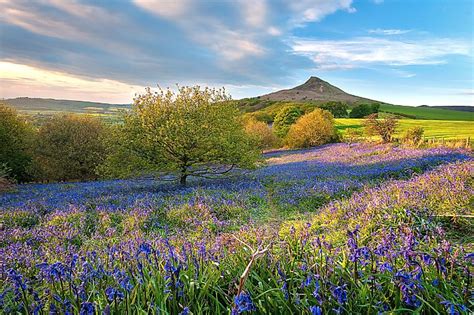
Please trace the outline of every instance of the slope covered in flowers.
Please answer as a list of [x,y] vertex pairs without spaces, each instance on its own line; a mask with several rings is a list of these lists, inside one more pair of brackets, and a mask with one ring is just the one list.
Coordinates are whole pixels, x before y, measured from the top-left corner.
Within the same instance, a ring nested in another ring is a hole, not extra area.
[[[23,185],[16,192],[0,195],[0,254],[2,261],[0,272],[0,306],[5,312],[102,313],[144,312],[149,313],[235,313],[250,312],[276,314],[301,313],[373,313],[397,310],[401,313],[418,310],[425,312],[467,312],[472,306],[472,222],[456,216],[472,214],[472,158],[468,152],[443,149],[410,149],[387,146],[335,144],[302,151],[285,151],[266,153],[267,165],[255,171],[216,181],[196,180],[188,188],[180,189],[171,184],[145,180]],[[239,278],[251,260],[248,277],[239,287]],[[453,242],[453,227],[463,235],[462,242]],[[448,225],[443,215],[455,215],[456,220]],[[263,252],[252,259],[258,248]]]

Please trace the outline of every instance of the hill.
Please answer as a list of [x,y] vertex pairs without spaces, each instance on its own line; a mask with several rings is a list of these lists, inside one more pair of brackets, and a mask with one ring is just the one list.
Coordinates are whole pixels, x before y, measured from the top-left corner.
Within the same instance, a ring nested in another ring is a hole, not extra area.
[[451,105],[432,106],[424,105],[422,105],[417,107],[425,108],[429,108],[444,109],[458,111],[470,112],[474,112],[474,106],[469,106]]
[[449,109],[445,107],[440,108],[436,107],[421,106],[419,107],[385,104],[380,105],[380,111],[388,113],[399,114],[404,116],[408,118],[416,119],[439,120],[471,121],[474,121],[474,112],[456,110],[454,106]]
[[237,101],[240,107],[244,112],[251,113],[260,120],[271,121],[277,112],[284,106],[290,103],[297,104],[300,108],[306,112],[310,111],[322,104],[332,101],[336,101],[346,103],[351,107],[363,103],[379,103],[381,112],[396,114],[408,119],[450,120],[461,121],[474,121],[474,107],[466,106],[427,106],[425,105],[416,107],[412,106],[393,105],[346,93],[341,89],[317,77],[312,76],[303,84],[290,89],[286,89],[268,94],[252,98],[248,98]]
[[6,99],[0,101],[22,112],[34,115],[43,115],[45,116],[54,114],[59,112],[80,113],[84,113],[96,115],[112,115],[123,109],[129,108],[131,104],[115,104],[95,102],[70,100],[47,99],[43,98],[38,98],[18,97],[20,98]]
[[361,97],[346,93],[341,89],[315,76],[311,76],[306,82],[301,85],[294,87],[294,88],[282,90],[258,97],[260,100],[279,101],[295,101],[299,102],[312,101],[339,101],[351,104],[361,102],[378,102],[376,101]]

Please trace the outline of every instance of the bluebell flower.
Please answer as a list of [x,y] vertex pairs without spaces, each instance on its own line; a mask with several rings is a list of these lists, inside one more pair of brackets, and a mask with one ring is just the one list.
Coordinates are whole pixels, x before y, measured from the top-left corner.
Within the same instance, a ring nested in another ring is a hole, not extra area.
[[310,306],[310,309],[311,315],[321,315],[322,313],[322,309],[318,306]]
[[256,308],[251,299],[249,295],[243,292],[236,296],[234,297],[234,301],[236,308],[239,314],[246,311],[252,311],[256,310]]
[[105,291],[105,293],[109,302],[113,302],[116,299],[121,300],[124,298],[124,294],[119,290],[116,289],[112,287],[108,287]]
[[84,302],[81,304],[80,315],[94,315],[95,313],[95,307],[93,303],[89,302]]

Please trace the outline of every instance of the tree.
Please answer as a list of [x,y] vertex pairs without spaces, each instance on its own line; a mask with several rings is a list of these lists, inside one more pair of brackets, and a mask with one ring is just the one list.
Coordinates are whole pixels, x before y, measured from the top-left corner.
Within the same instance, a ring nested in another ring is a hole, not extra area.
[[289,105],[282,108],[276,115],[274,120],[273,127],[275,132],[279,137],[284,138],[287,134],[289,130],[291,125],[295,123],[297,119],[303,115],[303,111],[299,108],[295,106]]
[[348,116],[347,112],[348,108],[347,104],[340,102],[335,101],[331,101],[326,103],[319,106],[320,108],[329,111],[336,118],[343,118]]
[[[236,167],[245,168],[251,168],[255,166],[260,154],[257,148],[245,132],[242,124],[237,106],[232,102],[223,89],[216,90],[208,88],[202,89],[198,86],[192,87],[180,87],[175,94],[170,89],[153,92],[148,88],[146,93],[137,97],[131,111],[125,114],[123,126],[119,127],[116,155],[112,154],[107,162],[112,175],[117,167],[117,156],[130,156],[130,164],[125,167],[130,173],[139,173],[154,172],[177,175],[180,184],[185,187],[188,176],[213,177],[227,173]],[[122,172],[122,176],[127,175]]]
[[364,122],[364,124],[367,135],[371,136],[372,135],[378,135],[382,138],[383,142],[387,143],[391,141],[392,137],[395,132],[398,122],[396,118],[392,116],[389,116],[383,119],[378,119],[378,114],[372,114],[367,116]]
[[105,146],[102,139],[106,129],[100,120],[89,116],[81,115],[58,115],[48,120],[41,127],[38,133],[38,137],[35,147],[35,160],[40,170],[39,178],[50,180],[77,180],[92,179],[96,178],[96,167],[101,164],[105,155]]
[[295,124],[291,126],[286,139],[287,145],[292,148],[303,148],[313,146],[321,145],[335,140],[337,136],[334,124],[334,118],[330,112],[318,108],[313,111],[299,118]]
[[373,104],[361,104],[354,107],[351,111],[349,115],[350,118],[363,118],[371,114],[376,113],[378,112],[380,105],[380,104],[375,103]]
[[8,175],[19,182],[30,180],[30,175],[29,170],[32,160],[30,147],[34,132],[33,128],[29,125],[27,121],[23,118],[13,109],[3,104],[0,104],[0,164],[4,164],[10,171]]
[[274,147],[280,141],[273,132],[267,123],[250,118],[245,124],[245,130],[248,135],[255,140],[255,142],[260,149],[268,149]]

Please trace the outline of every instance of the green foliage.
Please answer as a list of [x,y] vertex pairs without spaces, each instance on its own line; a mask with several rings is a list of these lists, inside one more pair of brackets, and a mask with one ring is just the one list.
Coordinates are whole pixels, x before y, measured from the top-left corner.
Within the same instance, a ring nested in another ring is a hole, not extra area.
[[379,112],[380,104],[375,103],[373,104],[361,104],[354,107],[350,113],[349,117],[352,118],[363,118],[371,114]]
[[267,149],[271,148],[276,147],[279,142],[279,140],[273,132],[267,123],[253,119],[249,119],[245,125],[245,130],[248,135],[252,138],[260,149]]
[[287,134],[289,130],[291,125],[295,123],[299,117],[301,117],[304,113],[300,108],[292,105],[289,105],[282,108],[276,115],[274,121],[273,127],[275,132],[279,137],[284,138]]
[[336,131],[334,125],[334,119],[331,113],[327,111],[318,108],[312,112],[305,115],[298,119],[296,123],[290,127],[290,129],[285,140],[287,145],[291,148],[302,148],[324,144],[333,141],[336,136]]
[[100,120],[88,116],[70,115],[58,116],[49,119],[40,129],[35,144],[35,161],[39,169],[39,178],[50,180],[79,180],[92,179],[96,177],[95,169],[102,163],[106,151],[102,138],[105,132],[105,127]]
[[348,107],[346,103],[333,101],[332,102],[328,102],[319,106],[322,109],[329,111],[336,118],[343,118],[348,117]]
[[365,130],[368,136],[376,135],[380,136],[385,143],[391,142],[397,126],[398,120],[390,116],[383,119],[377,119],[377,114],[371,114],[364,120]]
[[466,112],[448,109],[437,108],[433,107],[422,107],[406,106],[398,105],[382,104],[380,107],[380,111],[399,115],[403,115],[409,117],[417,119],[428,120],[442,120],[465,121],[474,121],[474,112]]
[[245,168],[253,168],[259,157],[259,153],[252,140],[247,135],[240,120],[240,114],[235,104],[230,101],[224,90],[219,90],[206,88],[202,89],[198,86],[193,87],[181,87],[176,94],[170,90],[161,90],[155,93],[148,89],[146,93],[137,97],[131,111],[124,115],[124,124],[115,129],[117,138],[112,154],[106,161],[106,173],[111,174],[118,173],[123,176],[140,173],[153,172],[178,175],[181,185],[185,185],[189,176],[211,177],[224,174],[236,167]]
[[404,135],[403,138],[404,143],[411,145],[417,146],[422,142],[424,133],[424,129],[422,127],[416,126],[410,128],[406,130]]
[[8,175],[19,181],[26,181],[30,179],[29,168],[30,168],[32,159],[30,149],[31,142],[33,134],[33,129],[15,110],[0,103],[0,164],[5,164],[10,171]]

